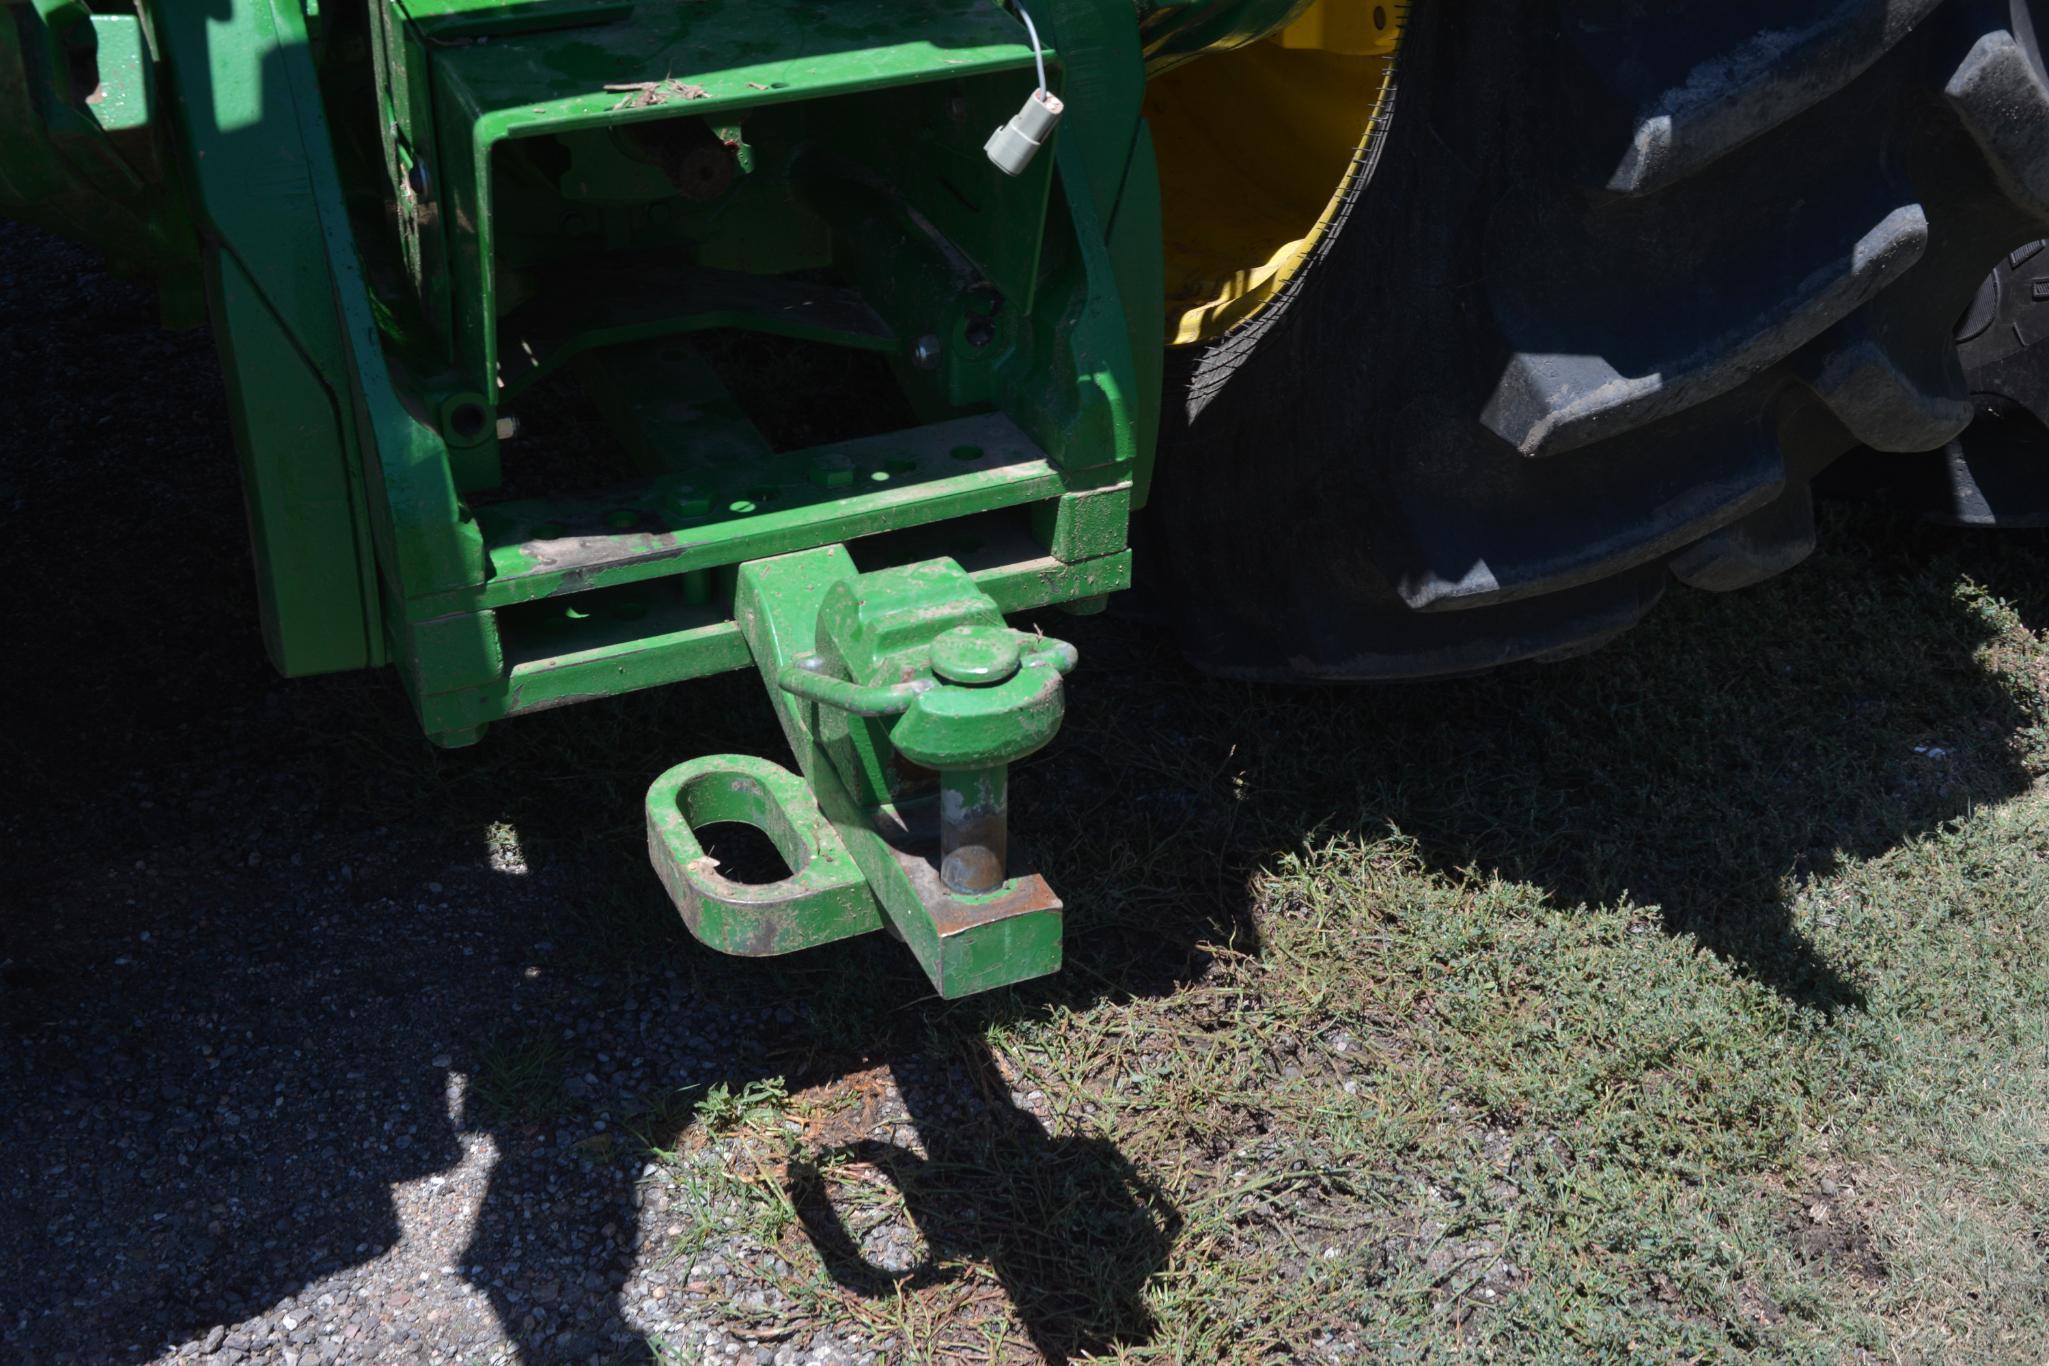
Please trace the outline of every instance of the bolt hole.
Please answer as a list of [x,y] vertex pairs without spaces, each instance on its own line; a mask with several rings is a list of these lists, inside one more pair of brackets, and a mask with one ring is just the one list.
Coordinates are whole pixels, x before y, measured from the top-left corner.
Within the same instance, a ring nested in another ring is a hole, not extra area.
[[698,826],[694,832],[703,848],[718,862],[717,874],[735,883],[757,885],[778,882],[793,876],[793,871],[764,830],[745,822],[729,821]]
[[1376,30],[1384,30],[1387,26],[1387,17],[1385,8],[1381,6],[1375,6],[1372,13],[1373,24]]
[[449,417],[449,429],[454,436],[465,441],[475,440],[485,432],[489,417],[481,403],[464,402],[456,405],[451,411]]

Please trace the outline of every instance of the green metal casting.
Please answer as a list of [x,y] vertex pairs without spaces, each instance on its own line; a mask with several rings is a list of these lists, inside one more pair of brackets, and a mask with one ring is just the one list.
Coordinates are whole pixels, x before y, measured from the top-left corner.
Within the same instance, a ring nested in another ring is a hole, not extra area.
[[165,317],[175,323],[199,320],[198,247],[170,158],[162,72],[139,14],[93,14],[82,0],[13,0],[0,8],[0,209],[98,246],[118,271],[156,279],[163,293]]
[[[952,998],[1054,972],[1060,963],[1062,905],[1037,874],[1011,875],[1007,862],[1006,766],[1051,742],[1063,713],[1062,677],[1077,661],[1073,648],[1004,626],[1000,608],[958,564],[944,558],[862,574],[843,545],[753,562],[740,570],[740,617],[757,665],[772,694],[804,780],[757,758],[724,755],[690,761],[657,778],[646,799],[653,861],[694,934],[727,952],[755,955],[793,951],[886,926],[909,946],[941,996]],[[736,821],[764,830],[791,870],[786,879],[752,885],[725,880],[696,837],[697,826]]]
[[[1146,68],[1283,23],[1293,0],[1207,0],[1135,10],[1130,0],[1033,0],[1064,120],[1048,146],[1016,177],[992,167],[981,146],[1035,88],[1035,57],[1017,15],[990,0],[137,0],[132,9],[75,0],[7,0],[0,8],[0,209],[100,245],[119,268],[155,279],[171,321],[209,319],[220,349],[249,514],[265,644],[287,675],[393,663],[433,741],[466,745],[504,717],[734,669],[757,668],[783,720],[802,779],[759,759],[692,760],[650,791],[650,853],[695,933],[730,953],[781,952],[883,927],[902,937],[948,997],[1054,970],[1061,904],[1035,875],[1009,873],[1007,766],[1052,738],[1072,650],[1012,631],[1004,616],[1056,604],[1088,612],[1131,581],[1128,519],[1148,487],[1162,373],[1160,215],[1151,144],[1139,113]],[[727,881],[692,832],[725,819],[759,825],[794,871],[766,889]],[[529,417],[580,402],[603,424],[575,469],[540,476],[521,435]],[[782,409],[835,413],[867,387],[895,392],[908,421],[791,435]],[[812,359],[781,372],[746,359],[757,336]]]
[[[880,912],[864,876],[831,823],[824,818],[806,783],[773,762],[748,756],[718,755],[691,760],[667,771],[650,787],[646,801],[651,861],[694,936],[722,952],[747,956],[787,953],[882,928]],[[765,884],[740,883],[725,878],[697,839],[696,828],[719,823],[742,823],[764,831],[790,870],[789,877]]]

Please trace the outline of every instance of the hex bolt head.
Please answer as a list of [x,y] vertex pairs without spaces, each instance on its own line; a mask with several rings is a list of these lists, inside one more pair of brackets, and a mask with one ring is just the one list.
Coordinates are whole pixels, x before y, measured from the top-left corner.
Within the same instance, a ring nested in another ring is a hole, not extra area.
[[916,339],[911,349],[910,359],[918,369],[931,370],[937,368],[943,353],[943,346],[939,337],[933,334],[925,334]]

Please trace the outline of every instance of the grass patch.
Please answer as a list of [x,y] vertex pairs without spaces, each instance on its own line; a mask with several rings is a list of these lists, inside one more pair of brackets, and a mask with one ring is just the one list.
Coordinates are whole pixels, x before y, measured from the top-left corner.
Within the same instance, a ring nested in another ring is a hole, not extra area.
[[[1071,909],[1069,967],[1054,982],[903,1018],[821,1000],[825,1034],[862,1012],[923,1147],[814,1139],[789,1154],[797,1214],[778,1251],[834,1286],[813,1308],[829,1324],[887,1323],[914,1360],[1004,1350],[1203,1359],[1271,1354],[1719,1357],[1744,1352],[2040,1360],[2049,1314],[2049,663],[2049,587],[2040,538],[1973,542],[1836,512],[1817,562],[1762,590],[1726,598],[1684,594],[1619,646],[1582,661],[1447,684],[1342,694],[1188,680],[1131,628],[1093,627],[1063,749],[1017,775],[1018,824]],[[877,1228],[915,1233],[917,1264],[891,1272],[867,1256]],[[776,988],[818,1002],[822,969],[782,968]]]
[[789,1096],[783,1078],[777,1077],[748,1082],[736,1090],[724,1082],[712,1084],[695,1106],[695,1117],[700,1125],[714,1133],[724,1133],[769,1122],[780,1116],[788,1106]]

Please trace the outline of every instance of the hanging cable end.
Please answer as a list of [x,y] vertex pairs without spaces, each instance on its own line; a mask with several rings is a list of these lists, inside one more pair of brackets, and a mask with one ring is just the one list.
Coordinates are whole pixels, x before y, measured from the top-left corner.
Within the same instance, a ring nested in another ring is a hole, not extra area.
[[1018,113],[1004,125],[995,130],[985,144],[985,153],[991,162],[1008,175],[1016,176],[1024,170],[1056,128],[1064,109],[1062,100],[1043,89],[1037,89],[1030,95]]

